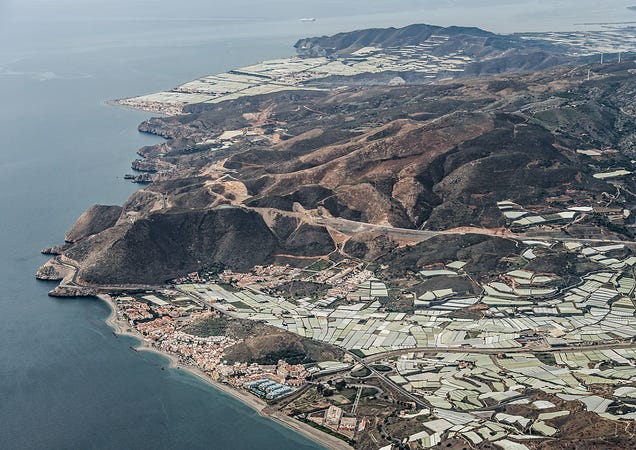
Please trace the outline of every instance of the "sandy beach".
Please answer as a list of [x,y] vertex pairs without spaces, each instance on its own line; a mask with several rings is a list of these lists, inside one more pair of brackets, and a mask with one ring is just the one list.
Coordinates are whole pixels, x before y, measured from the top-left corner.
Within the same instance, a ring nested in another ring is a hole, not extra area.
[[242,402],[262,415],[275,421],[293,431],[301,434],[321,445],[332,450],[349,450],[353,448],[342,440],[318,430],[302,422],[278,412],[268,413],[263,410],[268,406],[266,402],[252,395],[211,379],[210,377],[197,367],[181,363],[177,356],[160,350],[148,344],[142,335],[128,324],[123,318],[119,317],[117,308],[111,296],[107,294],[96,295],[109,306],[110,314],[106,322],[114,331],[118,335],[127,335],[140,341],[135,350],[153,352],[166,358],[170,361],[169,368],[186,371],[202,380],[214,388],[223,392]]

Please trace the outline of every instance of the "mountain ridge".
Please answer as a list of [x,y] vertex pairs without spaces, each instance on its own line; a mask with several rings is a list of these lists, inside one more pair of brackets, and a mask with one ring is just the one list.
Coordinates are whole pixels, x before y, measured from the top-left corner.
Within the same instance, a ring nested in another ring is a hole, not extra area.
[[[123,207],[93,208],[76,224],[59,252],[77,263],[80,281],[91,284],[160,283],[210,264],[221,264],[238,271],[283,259],[296,265],[307,259],[343,256],[346,240],[365,235],[364,223],[382,227],[436,232],[464,227],[488,231],[519,227],[502,214],[497,202],[510,201],[534,208],[538,216],[554,217],[554,231],[582,237],[601,234],[632,239],[633,216],[618,217],[636,203],[634,178],[630,174],[616,184],[601,173],[631,167],[636,154],[635,63],[627,61],[620,64],[557,67],[530,72],[451,80],[425,85],[342,87],[330,91],[292,90],[186,107],[187,114],[145,120],[138,129],[167,138],[162,144],[142,148],[136,166],[150,172],[155,181],[131,196]],[[574,206],[589,208],[601,206],[615,216],[610,222],[606,212],[583,214],[570,224],[555,214]],[[361,222],[361,230],[354,230],[347,220]],[[332,220],[346,220],[334,228]],[[420,29],[430,34],[435,27]],[[393,249],[404,244],[392,242]]]

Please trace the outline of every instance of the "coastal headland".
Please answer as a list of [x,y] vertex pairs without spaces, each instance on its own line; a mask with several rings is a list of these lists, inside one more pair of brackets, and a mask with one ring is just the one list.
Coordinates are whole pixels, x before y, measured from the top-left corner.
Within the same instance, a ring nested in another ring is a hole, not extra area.
[[100,296],[112,309],[109,321],[117,333],[134,335],[145,349],[169,356],[171,365],[192,373],[257,410],[329,448],[459,448],[491,445],[505,449],[569,448],[575,442],[589,448],[628,448],[635,445],[636,393],[636,260],[634,238],[636,195],[636,64],[633,60],[636,35],[634,28],[598,32],[498,35],[474,28],[415,25],[406,28],[364,30],[298,41],[296,56],[205,77],[165,92],[116,101],[120,105],[166,114],[144,121],[138,129],[166,138],[162,143],[140,149],[130,179],[144,184],[123,206],[96,205],[87,210],[66,235],[64,244],[45,250],[53,257],[38,270],[37,278],[60,281],[51,296]]

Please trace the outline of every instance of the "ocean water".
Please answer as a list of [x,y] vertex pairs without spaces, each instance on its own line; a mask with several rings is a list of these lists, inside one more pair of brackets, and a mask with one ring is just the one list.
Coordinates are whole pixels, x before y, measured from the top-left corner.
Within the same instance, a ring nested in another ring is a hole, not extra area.
[[[195,77],[293,53],[292,44],[301,37],[369,27],[406,25],[412,22],[479,26],[496,31],[568,30],[580,27],[578,23],[636,20],[636,14],[625,9],[631,2],[610,0],[526,1],[416,0],[379,1],[239,0],[232,2],[189,0],[174,2],[149,0],[0,0],[0,448],[15,449],[158,449],[167,448],[252,449],[311,449],[320,447],[179,370],[161,370],[168,362],[155,354],[130,351],[133,339],[115,336],[104,322],[109,309],[97,299],[50,299],[46,294],[53,285],[34,280],[35,269],[46,260],[38,250],[61,242],[64,233],[84,209],[94,203],[121,204],[136,188],[122,179],[137,148],[160,140],[136,132],[136,125],[149,115],[103,105],[106,100],[165,89]],[[315,16],[315,23],[297,20]]]

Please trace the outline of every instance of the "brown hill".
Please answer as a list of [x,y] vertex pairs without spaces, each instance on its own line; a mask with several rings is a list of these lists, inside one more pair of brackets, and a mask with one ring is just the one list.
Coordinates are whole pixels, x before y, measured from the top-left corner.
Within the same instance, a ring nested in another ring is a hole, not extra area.
[[[504,77],[480,78],[423,86],[355,88],[323,92],[287,92],[244,98],[216,105],[199,105],[188,115],[148,120],[141,128],[173,139],[143,151],[152,166],[172,168],[157,174],[157,181],[132,196],[120,212],[118,208],[94,209],[85,214],[67,237],[74,242],[62,251],[80,264],[80,280],[102,284],[142,282],[154,284],[216,262],[241,271],[283,257],[301,258],[327,255],[337,250],[331,233],[314,219],[323,215],[390,226],[439,230],[465,226],[500,227],[504,222],[496,201],[509,200],[543,209],[565,208],[572,205],[608,204],[619,211],[636,207],[634,176],[625,177],[620,188],[592,176],[598,172],[631,167],[636,153],[636,92],[635,63],[595,67],[596,77],[587,82],[587,68],[562,68]],[[229,127],[245,126],[243,133],[222,150],[206,143]],[[584,230],[608,230],[630,236],[631,230],[591,216],[588,222],[575,225]],[[371,235],[357,238],[375,258],[392,242],[377,242]],[[593,158],[580,153],[579,149],[604,149],[601,157]]]
[[339,360],[343,355],[343,351],[335,347],[307,338],[303,338],[299,336],[262,323],[249,320],[232,319],[225,316],[219,317],[208,317],[197,321],[188,326],[184,331],[194,335],[204,337],[220,335],[231,337],[241,342],[225,350],[224,359],[229,363],[240,362],[255,363],[268,365],[276,364],[281,358],[292,364],[303,364],[331,360]]

